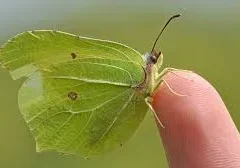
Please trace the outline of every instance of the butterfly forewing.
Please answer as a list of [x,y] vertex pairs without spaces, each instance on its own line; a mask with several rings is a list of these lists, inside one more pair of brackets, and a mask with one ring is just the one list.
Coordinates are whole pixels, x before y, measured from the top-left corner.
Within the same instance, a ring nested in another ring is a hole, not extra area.
[[62,32],[56,31],[31,31],[20,34],[9,40],[9,42],[5,44],[1,50],[1,55],[0,60],[3,66],[9,69],[13,76],[13,78],[19,78],[30,74],[37,69],[47,69],[50,64],[69,61],[69,59],[75,59],[96,58],[114,60],[120,60],[132,62],[139,65],[144,66],[144,62],[138,52],[124,45],[117,43],[108,41],[92,39],[84,37],[81,37]]

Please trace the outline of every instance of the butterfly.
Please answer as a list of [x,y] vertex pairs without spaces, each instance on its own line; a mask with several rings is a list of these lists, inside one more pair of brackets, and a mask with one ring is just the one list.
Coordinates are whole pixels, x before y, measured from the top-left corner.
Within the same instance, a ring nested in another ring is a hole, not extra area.
[[150,53],[147,53],[143,56],[135,50],[125,45],[115,42],[78,36],[59,31],[47,30],[39,30],[24,32],[14,37],[5,44],[3,46],[0,51],[0,64],[9,71],[13,79],[26,78],[19,91],[18,97],[20,110],[36,141],[36,150],[39,152],[46,150],[54,150],[61,153],[72,154],[80,154],[86,157],[107,153],[119,147],[129,139],[139,126],[147,111],[151,109],[156,116],[151,104],[151,97],[162,81],[162,76],[170,69],[161,70],[163,56],[161,52],[155,52],[155,46],[160,36],[171,20],[180,16],[180,14],[171,17],[161,31],[156,40]]

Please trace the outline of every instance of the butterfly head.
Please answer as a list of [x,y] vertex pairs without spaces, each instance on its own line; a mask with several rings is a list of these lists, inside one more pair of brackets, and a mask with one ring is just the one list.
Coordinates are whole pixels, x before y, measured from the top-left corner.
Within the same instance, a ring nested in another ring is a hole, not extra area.
[[150,53],[146,53],[144,56],[144,59],[147,65],[148,64],[156,64],[159,60],[159,56],[160,58],[162,53],[160,52],[156,52],[158,51],[152,50],[154,51]]

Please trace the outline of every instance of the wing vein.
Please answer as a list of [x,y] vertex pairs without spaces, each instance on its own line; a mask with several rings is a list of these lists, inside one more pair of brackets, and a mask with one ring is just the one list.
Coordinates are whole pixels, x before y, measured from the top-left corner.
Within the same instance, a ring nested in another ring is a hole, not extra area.
[[90,79],[86,78],[81,78],[69,76],[50,76],[45,78],[60,79],[64,79],[77,80],[82,81],[88,83],[93,83],[106,84],[119,86],[130,87],[132,86],[129,84],[117,82],[115,82],[103,80]]
[[115,51],[116,51],[121,54],[126,58],[132,62],[134,62],[132,59],[131,60],[129,56],[128,56],[123,52],[122,51],[112,47],[100,44],[99,44],[92,42],[83,40],[79,38],[80,40],[86,43],[99,46],[114,50]]
[[[67,148],[69,148],[72,143],[76,140],[77,140],[78,137],[83,133],[85,129],[89,124],[94,114],[94,111],[99,108],[107,104],[113,100],[121,96],[127,92],[128,91],[130,90],[127,90],[121,93],[116,96],[115,96],[107,101],[96,108],[90,111],[92,111],[92,112],[87,122],[81,131],[77,134],[76,138],[72,141],[71,142]],[[78,144],[74,151],[77,151],[80,146],[81,148],[81,146],[83,142],[83,140],[81,144],[80,142],[79,146]]]
[[90,64],[104,66],[114,68],[122,71],[128,74],[129,77],[130,79],[132,83],[133,79],[131,75],[126,69],[113,65],[112,65],[101,63],[86,62],[79,62],[80,64],[84,63],[82,64]]
[[[135,91],[129,98],[117,114],[113,121],[102,135],[95,143],[96,144],[100,142],[107,134],[113,126],[122,112],[125,110],[123,109],[127,109],[126,108],[130,103],[135,94]],[[88,153],[88,156],[90,154],[92,150],[91,149]]]

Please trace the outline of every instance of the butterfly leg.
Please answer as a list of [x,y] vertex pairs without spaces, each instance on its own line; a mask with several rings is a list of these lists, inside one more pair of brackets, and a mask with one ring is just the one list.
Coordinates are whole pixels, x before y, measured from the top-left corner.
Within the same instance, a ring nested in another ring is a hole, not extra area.
[[190,80],[186,78],[182,76],[181,76],[173,71],[180,71],[189,72],[193,72],[189,70],[178,69],[169,67],[168,67],[166,68],[161,71],[160,70],[162,69],[158,69],[158,74],[157,78],[161,77],[168,73],[172,73],[177,76],[182,78],[185,79]]
[[[175,92],[170,86],[167,81],[162,78],[165,74],[169,72],[174,74],[175,75],[184,79],[190,80],[186,78],[181,76],[180,75],[175,73],[174,71],[176,71],[180,69],[170,68],[165,68],[163,71],[156,76],[155,77],[155,81],[157,82],[155,82],[153,90],[155,91],[159,86],[162,82],[164,82],[171,92],[176,95],[181,96],[185,96],[187,95],[183,95]],[[192,71],[184,70],[180,70],[183,71],[191,72]]]
[[169,85],[167,81],[161,78],[158,82],[158,84],[157,82],[155,86],[154,87],[154,91],[157,90],[157,89],[163,81],[167,87],[170,91],[172,93],[178,96],[184,97],[182,96],[188,96],[186,95],[185,95],[178,93],[172,89],[170,85]]
[[145,101],[149,108],[153,113],[158,122],[163,129],[164,127],[164,126],[158,117],[158,116],[152,106],[152,98],[151,97],[147,97],[146,99],[145,97]]

